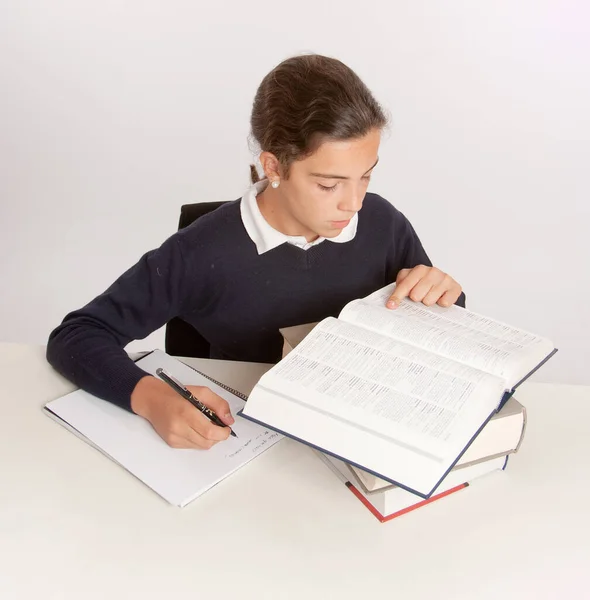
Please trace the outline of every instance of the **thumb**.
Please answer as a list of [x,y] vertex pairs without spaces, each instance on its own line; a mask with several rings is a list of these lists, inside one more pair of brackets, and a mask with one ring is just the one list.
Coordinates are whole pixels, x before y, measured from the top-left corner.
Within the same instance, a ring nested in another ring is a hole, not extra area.
[[201,402],[214,411],[219,418],[227,425],[232,425],[235,421],[232,415],[228,402],[208,388],[204,387],[190,386],[188,388]]

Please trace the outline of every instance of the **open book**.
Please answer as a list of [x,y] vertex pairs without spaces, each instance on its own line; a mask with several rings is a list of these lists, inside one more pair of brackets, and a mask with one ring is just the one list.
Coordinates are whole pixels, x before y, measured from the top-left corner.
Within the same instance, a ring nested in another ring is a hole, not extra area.
[[[517,452],[523,440],[526,426],[526,409],[512,396],[499,411],[495,413],[454,466],[453,470],[446,476],[445,481],[449,478],[453,471],[501,457],[505,458],[510,454]],[[347,466],[358,481],[361,491],[371,494],[389,489],[399,489],[390,483],[354,466]],[[437,493],[441,492],[442,483],[437,489]]]
[[385,309],[385,302],[395,287],[391,284],[364,299],[351,302],[342,310],[338,319],[330,317],[319,323],[299,345],[261,378],[249,397],[243,416],[299,440],[425,498],[430,496],[492,416],[527,377],[556,352],[551,341],[459,307],[428,307],[405,299],[397,310]]

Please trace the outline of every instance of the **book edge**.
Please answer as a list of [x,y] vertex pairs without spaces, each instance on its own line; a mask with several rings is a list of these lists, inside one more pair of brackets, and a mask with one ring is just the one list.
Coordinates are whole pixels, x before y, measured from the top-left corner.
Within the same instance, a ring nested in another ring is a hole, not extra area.
[[488,416],[460,453],[442,475],[431,490],[427,493],[421,492],[388,477],[386,477],[356,463],[340,456],[330,451],[287,432],[272,426],[265,422],[244,413],[242,408],[237,414],[241,417],[263,426],[293,440],[331,456],[345,463],[350,464],[373,475],[391,483],[396,486],[420,497],[424,499],[429,499],[434,493],[444,479],[454,467],[461,457],[469,447],[473,441],[489,421],[493,415],[494,411]]

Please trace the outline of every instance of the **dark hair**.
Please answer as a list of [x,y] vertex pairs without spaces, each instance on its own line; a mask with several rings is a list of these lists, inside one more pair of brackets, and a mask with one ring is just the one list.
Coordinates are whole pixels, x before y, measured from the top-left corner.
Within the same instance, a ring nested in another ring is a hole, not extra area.
[[[292,57],[282,62],[264,77],[256,93],[251,114],[251,135],[263,151],[270,152],[276,156],[288,177],[289,167],[295,161],[310,155],[326,140],[344,140],[362,137],[375,128],[381,129],[388,123],[385,113],[366,86],[354,72],[339,60],[319,55],[314,54]],[[256,168],[251,165],[251,178],[254,183],[259,180]]]

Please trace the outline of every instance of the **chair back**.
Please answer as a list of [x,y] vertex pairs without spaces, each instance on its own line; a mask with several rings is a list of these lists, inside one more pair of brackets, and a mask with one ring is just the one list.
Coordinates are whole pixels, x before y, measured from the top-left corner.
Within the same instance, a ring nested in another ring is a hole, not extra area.
[[[173,356],[204,358],[209,358],[210,354],[210,344],[194,327],[178,317],[175,317],[166,324],[165,335],[165,351],[169,354]],[[193,223],[198,218],[215,210],[225,203],[224,201],[215,202],[188,204],[182,206],[180,216],[178,230],[182,229]]]

